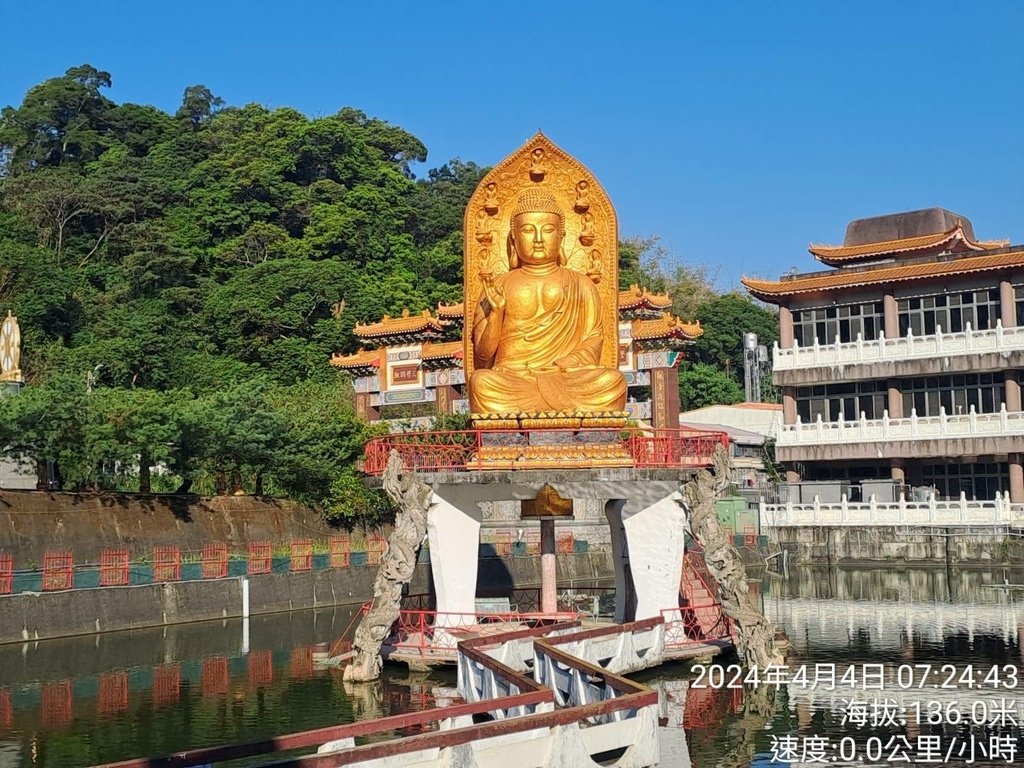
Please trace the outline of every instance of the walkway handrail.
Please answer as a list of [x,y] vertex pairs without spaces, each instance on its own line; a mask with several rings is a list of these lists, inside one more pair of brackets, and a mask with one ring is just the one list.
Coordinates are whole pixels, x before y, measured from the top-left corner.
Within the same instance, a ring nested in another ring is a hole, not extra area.
[[905,336],[888,339],[882,332],[877,339],[864,340],[859,333],[854,341],[821,344],[816,337],[811,344],[802,347],[795,342],[791,347],[781,348],[776,341],[773,350],[773,370],[777,371],[824,366],[828,367],[893,360],[920,359],[984,353],[1024,350],[1024,327],[1003,327],[998,319],[994,328],[974,331],[968,323],[964,332],[947,333],[938,325],[934,334],[916,336],[910,332]]
[[816,495],[812,502],[802,503],[787,502],[778,504],[760,503],[761,527],[812,526],[850,526],[867,525],[890,526],[1011,526],[1024,524],[1024,506],[1011,503],[1008,492],[998,493],[994,500],[968,500],[962,491],[956,500],[938,500],[933,497],[923,501],[908,501],[902,496],[898,501],[879,502],[872,495],[867,502],[850,502],[844,493],[838,502],[824,502]]

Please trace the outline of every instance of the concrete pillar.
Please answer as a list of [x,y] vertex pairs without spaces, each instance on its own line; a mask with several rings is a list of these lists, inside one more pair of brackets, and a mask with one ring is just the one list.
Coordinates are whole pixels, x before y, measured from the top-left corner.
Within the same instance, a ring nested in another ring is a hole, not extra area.
[[622,510],[625,505],[625,500],[613,500],[606,502],[605,511],[609,526],[615,581],[615,621],[620,623],[629,620],[635,612],[635,596],[629,560],[628,546],[622,516]]
[[1017,504],[1024,503],[1024,465],[1021,453],[1012,453],[1008,455],[1010,490],[1010,502]]
[[355,393],[355,412],[357,417],[367,422],[375,422],[379,420],[379,410],[371,405],[371,394],[367,393]]
[[899,380],[895,379],[890,379],[887,383],[887,408],[888,414],[891,419],[900,418],[904,417],[902,392],[900,386]]
[[787,470],[785,474],[787,483],[799,483],[801,480],[801,476],[798,471],[792,470]]
[[435,493],[428,517],[427,529],[437,616],[437,626],[457,626],[470,623],[475,612],[475,594],[479,561],[479,531],[483,513],[475,500],[446,499]]
[[783,408],[783,423],[787,425],[795,424],[797,419],[796,392],[796,387],[787,386],[782,388]]
[[[610,500],[605,507],[612,531],[613,549],[616,565],[616,618],[620,621],[640,620],[662,615],[662,610],[678,608],[684,553],[684,537],[687,524],[687,513],[679,503],[682,498],[678,491],[645,507],[639,509],[636,501],[619,499]],[[635,599],[635,609],[630,613],[619,587],[622,583],[628,592],[627,575],[631,581]]]
[[1001,323],[1004,328],[1016,326],[1016,299],[1014,287],[1009,280],[1003,280],[999,282],[1000,305],[1000,313]]
[[886,338],[896,339],[900,336],[899,328],[898,307],[895,297],[890,293],[886,293],[883,297],[884,330]]
[[906,483],[906,474],[904,461],[901,459],[891,459],[890,463],[891,473],[891,478],[894,482],[902,484]]
[[553,614],[557,612],[557,581],[556,558],[555,518],[548,517],[540,519],[541,549],[541,612],[547,614]]
[[1021,387],[1019,379],[1019,371],[1015,370],[1008,370],[1004,372],[1004,400],[1007,412],[1018,412],[1022,410],[1021,393]]
[[786,349],[794,346],[794,330],[792,312],[787,306],[780,306],[779,310],[780,328],[780,348]]
[[656,368],[651,371],[652,391],[652,426],[656,429],[679,429],[680,400],[679,393],[679,377],[678,370],[674,367]]

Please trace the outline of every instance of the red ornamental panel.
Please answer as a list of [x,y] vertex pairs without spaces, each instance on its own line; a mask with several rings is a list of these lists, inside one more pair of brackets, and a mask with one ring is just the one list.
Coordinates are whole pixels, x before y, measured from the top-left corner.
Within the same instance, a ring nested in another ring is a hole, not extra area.
[[179,547],[155,547],[153,557],[153,582],[160,582],[175,581],[180,580],[181,560],[181,555]]
[[574,536],[571,532],[558,537],[556,543],[556,550],[558,554],[571,554],[574,550]]
[[290,674],[292,678],[296,678],[303,679],[312,677],[313,671],[312,648],[308,646],[293,647],[292,653]]
[[101,675],[99,681],[99,713],[104,714],[115,714],[127,710],[128,706],[128,680],[126,672],[114,672]]
[[227,576],[228,562],[228,556],[227,545],[223,543],[217,542],[204,545],[202,556],[202,579],[209,579],[224,578]]
[[0,729],[9,730],[13,728],[13,709],[10,691],[4,689],[0,689]]
[[540,534],[539,530],[528,530],[526,533],[526,551],[528,555],[536,555],[540,553],[541,544],[540,539]]
[[180,666],[175,663],[155,667],[153,671],[153,680],[152,697],[154,706],[160,706],[166,704],[178,702],[180,694]]
[[248,680],[249,686],[254,688],[263,685],[269,685],[273,679],[273,664],[272,651],[268,650],[252,651],[248,657]]
[[251,541],[248,546],[248,575],[271,573],[272,568],[272,546],[270,541]]
[[292,571],[308,571],[312,569],[312,542],[308,539],[302,539],[291,541],[291,560],[290,567]]
[[72,719],[72,690],[70,681],[62,681],[57,683],[50,683],[42,686],[41,697],[42,721],[44,725],[50,727],[69,725]]
[[367,540],[367,566],[379,566],[381,558],[386,548],[386,541],[384,537],[378,534],[373,534]]
[[106,549],[101,552],[100,573],[100,585],[105,587],[112,586],[124,586],[129,584],[130,555],[128,549]]
[[13,586],[13,556],[9,554],[0,554],[0,594],[11,594]]
[[44,554],[43,567],[42,587],[43,591],[52,591],[67,590],[73,588],[73,571],[74,563],[72,551],[50,552]]
[[329,558],[331,568],[348,567],[351,561],[351,542],[349,534],[342,535],[329,538]]
[[228,690],[228,659],[224,657],[209,657],[203,660],[202,669],[202,689],[204,695],[217,695],[226,694]]

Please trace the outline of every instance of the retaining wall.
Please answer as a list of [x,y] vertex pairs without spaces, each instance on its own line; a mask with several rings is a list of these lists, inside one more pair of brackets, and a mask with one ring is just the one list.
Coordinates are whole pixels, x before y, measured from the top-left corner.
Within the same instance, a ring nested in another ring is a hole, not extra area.
[[[212,580],[20,594],[0,596],[0,643],[14,642],[242,616],[242,578]],[[354,567],[312,571],[250,575],[250,611],[253,615],[326,606],[360,603],[372,598],[377,568]],[[477,593],[540,585],[540,556],[485,558],[480,561]],[[613,578],[611,556],[606,551],[557,555],[559,585],[578,584]],[[418,563],[409,593],[431,592],[430,563]]]
[[1008,536],[996,528],[986,530],[982,527],[967,530],[963,528],[913,529],[884,526],[795,526],[762,529],[773,543],[777,543],[788,551],[791,563],[834,565],[848,563],[899,565],[931,564],[962,565],[1020,564],[1024,561],[1024,539]]

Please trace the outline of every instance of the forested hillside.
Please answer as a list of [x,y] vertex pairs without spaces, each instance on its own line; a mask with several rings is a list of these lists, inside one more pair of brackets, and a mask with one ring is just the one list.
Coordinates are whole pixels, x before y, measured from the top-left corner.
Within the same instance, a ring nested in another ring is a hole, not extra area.
[[[426,161],[427,147],[405,130],[351,108],[314,120],[290,108],[228,107],[204,86],[189,86],[175,114],[139,104],[117,104],[105,95],[111,75],[84,65],[30,89],[21,104],[0,113],[0,308],[18,314],[23,332],[23,367],[28,384],[20,397],[0,398],[0,442],[19,455],[55,458],[66,487],[213,491],[238,484],[249,492],[277,493],[318,505],[329,515],[371,514],[376,500],[362,492],[352,464],[367,433],[353,416],[347,380],[326,364],[332,353],[354,350],[353,323],[461,299],[461,226],[463,206],[486,169],[455,159],[416,180],[410,166]],[[754,312],[772,329],[771,314],[739,296],[716,297],[696,271],[661,276],[648,263],[651,241],[633,241],[624,247],[623,280],[679,285],[681,298],[702,296],[690,309],[709,327],[709,341],[698,355],[718,372],[734,350],[710,346],[715,311]],[[150,478],[140,466],[167,465],[173,474]]]

